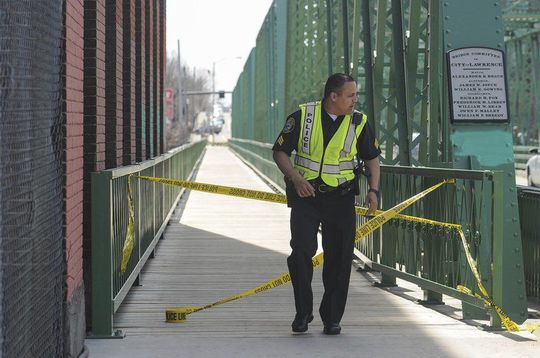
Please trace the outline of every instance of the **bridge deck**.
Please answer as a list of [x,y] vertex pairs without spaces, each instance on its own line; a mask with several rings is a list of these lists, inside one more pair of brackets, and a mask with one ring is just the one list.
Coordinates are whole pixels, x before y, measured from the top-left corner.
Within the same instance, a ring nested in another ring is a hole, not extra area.
[[[540,346],[534,335],[527,333],[513,334],[484,332],[457,319],[462,314],[449,306],[441,308],[445,314],[416,304],[413,300],[419,293],[414,286],[404,284],[388,291],[372,287],[372,276],[353,272],[347,309],[342,324],[341,336],[326,336],[322,334],[322,324],[317,314],[307,334],[291,335],[290,324],[295,312],[291,286],[287,285],[253,296],[190,315],[184,324],[164,323],[165,309],[172,306],[200,306],[251,288],[285,271],[289,237],[288,208],[282,205],[196,192],[192,192],[182,199],[153,259],[146,265],[141,286],[133,288],[115,316],[115,327],[123,330],[127,336],[121,340],[87,340],[91,357],[232,357],[329,356],[342,357],[354,355],[393,356],[398,353],[403,356],[470,356],[474,354],[496,356],[502,355],[537,356]],[[269,191],[269,187],[225,147],[209,147],[197,174],[196,181]],[[314,294],[316,308],[323,294],[319,269],[314,274]]]

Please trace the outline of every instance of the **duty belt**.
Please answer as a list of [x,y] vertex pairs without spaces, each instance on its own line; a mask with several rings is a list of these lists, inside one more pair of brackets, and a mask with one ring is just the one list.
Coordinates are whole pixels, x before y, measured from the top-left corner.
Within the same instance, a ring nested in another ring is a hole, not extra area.
[[337,191],[339,190],[342,195],[346,194],[354,188],[354,181],[348,181],[336,187],[334,187],[330,186],[323,183],[312,183],[312,184],[318,193],[319,192],[325,194]]

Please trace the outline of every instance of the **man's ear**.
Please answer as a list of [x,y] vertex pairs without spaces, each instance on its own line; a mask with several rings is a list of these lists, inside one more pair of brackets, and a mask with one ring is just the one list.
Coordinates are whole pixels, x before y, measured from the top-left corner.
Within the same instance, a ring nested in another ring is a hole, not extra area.
[[333,92],[330,93],[330,100],[331,98],[332,102],[335,102],[336,101],[338,96],[337,93]]

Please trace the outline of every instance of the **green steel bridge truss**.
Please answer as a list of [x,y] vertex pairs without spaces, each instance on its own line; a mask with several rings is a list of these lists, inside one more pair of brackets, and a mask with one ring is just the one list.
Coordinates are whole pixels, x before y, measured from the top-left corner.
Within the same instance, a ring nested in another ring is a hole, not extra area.
[[506,0],[503,15],[505,26],[505,35],[507,66],[507,70],[510,92],[510,110],[514,127],[515,145],[530,145],[539,146],[540,134],[539,130],[540,126],[540,0],[518,1],[512,1]]
[[[442,175],[438,170],[423,172],[417,167],[450,168],[475,171],[474,175],[459,174],[456,188],[445,190],[414,210],[425,217],[462,224],[481,271],[494,298],[516,321],[521,322],[526,318],[526,300],[512,148],[512,123],[454,124],[450,122],[445,55],[448,50],[471,46],[482,46],[506,50],[511,120],[531,130],[538,128],[536,87],[538,82],[538,40],[536,29],[520,30],[536,21],[517,16],[525,8],[531,11],[534,2],[519,5],[493,0],[274,0],[257,37],[256,46],[251,52],[233,93],[232,148],[252,162],[260,161],[268,172],[274,170],[269,164],[269,145],[278,135],[288,114],[295,111],[299,103],[321,98],[326,77],[333,72],[346,72],[357,78],[360,85],[358,109],[366,113],[381,145],[382,161],[386,166],[382,177],[383,206],[391,205],[418,191]],[[454,289],[456,281],[471,284],[455,235],[430,227],[394,222],[360,247],[367,256],[384,264],[394,275],[383,274],[383,283],[393,283],[399,270]],[[464,302],[464,312],[468,318],[485,317],[486,310]],[[444,290],[425,284],[427,302],[440,301]],[[491,314],[492,326],[498,326],[496,315]],[[412,169],[405,174],[395,167]]]

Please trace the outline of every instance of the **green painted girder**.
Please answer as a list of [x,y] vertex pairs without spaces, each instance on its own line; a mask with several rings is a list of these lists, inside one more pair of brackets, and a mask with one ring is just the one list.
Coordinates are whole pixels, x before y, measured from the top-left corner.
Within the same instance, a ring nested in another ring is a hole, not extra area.
[[510,98],[510,112],[512,115],[512,123],[516,127],[516,131],[525,134],[522,141],[515,144],[534,145],[538,145],[539,138],[540,118],[537,113],[540,106],[540,97],[539,93],[540,74],[538,69],[540,68],[539,50],[540,44],[540,28],[523,35],[507,38],[505,42],[507,55],[507,69]]
[[[451,124],[450,140],[452,151],[452,164],[453,168],[478,169],[487,169],[495,171],[492,192],[493,199],[492,216],[493,229],[480,233],[484,237],[492,237],[493,253],[493,266],[491,270],[493,285],[490,293],[497,304],[501,306],[511,318],[521,324],[527,317],[527,304],[524,285],[523,258],[518,215],[511,127],[511,123],[473,123],[457,124]],[[473,1],[456,0],[442,4],[443,43],[445,52],[453,49],[471,46],[481,46],[504,50],[502,13],[498,2],[483,0]],[[444,118],[449,121],[448,110],[445,105],[443,112]],[[483,13],[481,22],[476,14]],[[497,317],[492,315],[492,320],[496,321]]]
[[[463,224],[468,230],[467,236],[490,292],[516,320],[520,319],[522,304],[511,292],[520,292],[507,274],[501,274],[501,268],[516,273],[510,265],[519,264],[517,256],[500,250],[517,243],[514,229],[515,209],[500,206],[500,201],[512,203],[512,193],[500,189],[502,184],[512,186],[511,141],[507,144],[509,127],[464,125],[460,127],[449,123],[445,54],[447,50],[466,45],[504,47],[502,40],[504,29],[499,1],[383,0],[296,0],[274,2],[257,38],[257,45],[246,65],[233,94],[233,135],[237,138],[272,143],[277,133],[269,133],[281,129],[287,114],[296,110],[299,103],[321,98],[324,81],[331,72],[349,71],[362,85],[359,92],[359,109],[367,113],[383,149],[383,162],[392,165],[408,164],[448,168],[488,169],[505,173],[502,177],[474,182],[463,181],[455,193],[448,193],[413,210],[426,216]],[[389,227],[388,232],[396,235],[395,251],[384,250],[385,260],[403,266],[409,272],[427,267],[423,274],[442,284],[466,283],[474,287],[455,236],[449,235],[451,243],[428,244],[424,234],[400,231]],[[428,180],[416,182],[404,180],[395,193],[386,193],[386,202],[393,202],[417,191]],[[375,237],[364,246],[377,253],[381,242]],[[509,78],[509,87],[526,79],[508,64],[509,73],[518,73],[516,81]],[[426,263],[420,257],[421,249],[434,253]],[[524,99],[522,92],[511,93],[511,103]],[[495,230],[489,225],[500,218],[503,224]],[[521,50],[514,57],[520,61],[526,61]],[[472,16],[479,13],[488,14],[480,21]],[[427,297],[438,298],[437,294],[427,290]],[[464,306],[472,316],[480,313]],[[491,156],[486,152],[496,142],[500,147],[490,149]],[[442,239],[447,233],[437,233]],[[476,148],[481,141],[483,148]]]

